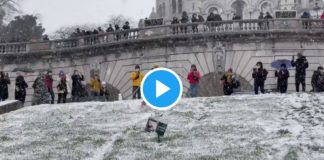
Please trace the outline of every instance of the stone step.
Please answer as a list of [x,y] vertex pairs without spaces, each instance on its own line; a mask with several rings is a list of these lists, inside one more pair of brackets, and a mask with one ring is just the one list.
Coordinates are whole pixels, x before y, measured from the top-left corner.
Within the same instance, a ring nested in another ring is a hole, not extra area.
[[13,111],[17,110],[21,108],[23,108],[23,104],[19,101],[15,100],[10,100],[6,101],[0,102],[0,115],[3,114]]

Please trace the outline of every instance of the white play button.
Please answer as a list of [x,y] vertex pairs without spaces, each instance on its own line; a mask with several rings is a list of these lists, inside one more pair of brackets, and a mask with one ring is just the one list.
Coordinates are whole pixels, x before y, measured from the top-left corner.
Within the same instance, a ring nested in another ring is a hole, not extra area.
[[167,92],[170,91],[170,88],[162,83],[160,81],[156,80],[156,98],[158,98]]

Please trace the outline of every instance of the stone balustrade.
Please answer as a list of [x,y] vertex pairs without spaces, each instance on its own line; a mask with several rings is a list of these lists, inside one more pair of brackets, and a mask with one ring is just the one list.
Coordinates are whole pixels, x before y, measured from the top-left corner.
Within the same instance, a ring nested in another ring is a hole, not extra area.
[[100,45],[124,43],[131,42],[135,40],[148,40],[156,38],[165,38],[184,36],[191,36],[195,34],[244,34],[280,32],[303,32],[324,31],[324,20],[288,19],[272,19],[270,20],[252,20],[228,21],[214,22],[192,23],[170,25],[156,26],[142,28],[138,28],[122,31],[108,33],[67,39],[55,40],[43,42],[12,43],[0,44],[0,54],[15,54],[34,53],[47,51],[51,52],[74,49],[80,49]]

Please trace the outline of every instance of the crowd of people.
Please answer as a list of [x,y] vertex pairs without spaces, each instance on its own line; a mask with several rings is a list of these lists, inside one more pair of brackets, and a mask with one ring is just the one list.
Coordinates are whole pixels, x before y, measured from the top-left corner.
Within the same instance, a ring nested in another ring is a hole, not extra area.
[[[91,79],[87,84],[89,89],[83,83],[85,80],[84,76],[76,69],[71,77],[72,82],[71,99],[72,102],[80,102],[80,97],[90,96],[94,100],[99,100],[98,97],[107,97],[110,93],[104,82],[101,81],[98,74],[94,74]],[[34,90],[32,101],[32,105],[47,104],[54,104],[55,96],[53,85],[53,73],[49,70],[46,74],[40,73],[33,83],[32,87]],[[297,60],[294,55],[289,65],[296,68],[295,77],[295,86],[297,92],[306,92],[306,76],[309,65],[308,61],[302,53],[297,53]],[[257,94],[262,93],[262,94],[266,93],[265,85],[268,75],[268,71],[264,67],[262,62],[258,62],[255,67],[253,67],[252,77],[254,80],[254,93]],[[238,89],[241,85],[239,78],[236,75],[230,67],[220,79],[220,83],[223,88],[224,95],[232,95],[235,89]],[[188,96],[191,97],[197,97],[199,94],[199,83],[201,79],[201,75],[196,66],[193,63],[188,74],[187,79],[190,85]],[[140,87],[145,74],[141,70],[140,65],[136,65],[134,70],[130,75],[130,79],[132,82],[132,95],[133,99],[142,99],[141,94]],[[284,62],[275,73],[277,80],[277,90],[281,93],[287,93],[288,87],[288,81],[290,74],[286,64]],[[57,103],[66,103],[67,101],[68,89],[67,78],[65,73],[62,70],[59,74],[59,81],[56,87],[57,89]],[[312,92],[324,92],[324,68],[320,65],[311,77]],[[26,97],[26,92],[28,85],[21,73],[17,74],[15,86],[15,99],[25,103]],[[2,72],[0,72],[0,101],[4,101],[9,98],[8,86],[10,83],[9,75]],[[159,66],[154,65],[152,69],[159,68]]]
[[[303,87],[301,91],[306,92],[306,85],[305,81],[306,77],[306,71],[309,66],[308,62],[306,58],[302,53],[298,53],[298,57],[295,61],[294,55],[290,65],[296,68],[295,83],[296,81],[296,91],[300,93],[300,86]],[[269,72],[264,67],[262,62],[257,62],[256,66],[253,68],[252,77],[254,80],[254,94],[266,93],[265,87],[265,83],[267,79]],[[235,74],[231,68],[221,77],[220,83],[223,88],[224,95],[232,95],[235,89],[241,88],[241,83],[239,79]],[[281,93],[287,93],[288,87],[288,81],[290,74],[286,64],[281,64],[279,69],[274,73],[277,78],[277,91]],[[189,97],[197,97],[199,94],[198,88],[201,77],[200,73],[197,69],[196,65],[193,64],[188,74],[187,79],[190,85],[189,92]],[[144,76],[143,72],[140,70],[140,66],[136,64],[135,71],[131,73],[131,79],[133,82],[133,99],[141,99],[140,89],[140,85],[142,80]],[[321,65],[314,73],[312,77],[311,84],[313,88],[311,92],[324,92],[324,74],[323,69],[324,69]]]
[[[100,80],[98,74],[94,74],[94,75],[86,86],[82,82],[85,80],[83,74],[79,73],[76,69],[71,77],[72,83],[71,102],[80,102],[80,98],[85,97],[90,97],[94,100],[99,100],[99,97],[104,97],[107,101],[111,99],[109,99],[108,86]],[[49,70],[46,74],[40,73],[35,80],[32,86],[34,93],[32,99],[32,105],[47,104],[54,104],[55,102],[54,84],[53,73]],[[27,88],[29,87],[23,75],[19,71],[16,78],[15,89],[15,99],[25,103],[27,94]],[[56,87],[57,89],[57,103],[67,103],[68,89],[67,78],[64,72],[62,70],[59,74],[59,81]],[[5,101],[9,96],[8,85],[10,85],[10,79],[8,75],[3,72],[0,72],[0,101]]]
[[[220,14],[219,14],[212,12],[208,14],[206,21],[205,18],[201,15],[199,15],[195,13],[193,13],[190,19],[187,13],[188,12],[183,12],[181,18],[173,17],[172,21],[171,22],[172,25],[178,24],[195,23],[200,22],[222,22],[223,20]],[[270,24],[269,20],[274,19],[273,18],[273,16],[269,13],[271,12],[265,12],[267,13],[260,12],[258,19],[259,20],[268,20],[268,21],[258,23],[259,28],[264,29],[268,29],[270,28]],[[179,30],[182,33],[186,33],[189,31],[188,30],[187,26],[182,26],[178,27],[178,26],[172,28],[173,32],[173,34],[179,34]],[[309,12],[305,11],[301,16],[300,18],[303,19],[311,19],[311,16]],[[303,28],[308,29],[311,27],[311,23],[307,21],[302,21]],[[233,20],[235,21],[242,20],[241,16],[235,13],[234,12],[232,19]],[[192,31],[193,33],[198,32],[198,25],[196,24],[192,24]],[[213,27],[221,26],[220,25],[220,23],[219,24],[215,23],[216,24],[210,24],[207,26],[209,29],[213,29]],[[324,21],[324,11],[323,13],[319,18]],[[239,26],[242,27],[242,23],[239,23]]]
[[120,31],[127,30],[131,29],[130,24],[127,20],[122,27],[117,24],[114,25],[114,26],[111,24],[109,24],[105,31],[102,27],[97,27],[99,28],[92,30],[94,31],[88,30],[82,30],[79,28],[76,29],[75,32],[72,33],[70,37],[73,38],[85,36],[89,36],[94,35],[106,33],[116,32]]
[[[300,93],[300,86],[302,87],[301,90],[302,92],[306,92],[306,75],[309,64],[306,58],[302,53],[298,53],[298,57],[295,61],[294,55],[290,65],[296,68],[295,77],[295,83],[296,91]],[[264,86],[265,88],[265,83],[268,75],[268,71],[264,67],[262,62],[258,62],[253,69],[252,76],[254,80],[254,88],[255,94],[259,94],[260,91],[263,95],[266,92]],[[290,74],[287,68],[287,64],[282,63],[280,67],[275,73],[275,75],[277,78],[277,88],[278,92],[283,93],[287,93],[288,85],[288,81]],[[224,77],[222,78],[222,82],[224,89],[224,95],[230,95],[233,93],[233,89],[239,87],[239,83],[233,72],[231,68],[229,71],[225,73]],[[317,70],[313,74],[312,79],[311,77],[312,92],[324,92],[324,71],[323,73],[324,68],[320,65]]]

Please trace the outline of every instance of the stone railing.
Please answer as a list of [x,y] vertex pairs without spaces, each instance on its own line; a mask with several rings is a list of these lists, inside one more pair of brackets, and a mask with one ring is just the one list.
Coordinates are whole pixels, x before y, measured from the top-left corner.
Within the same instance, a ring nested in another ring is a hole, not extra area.
[[132,42],[138,40],[148,40],[156,38],[166,38],[182,36],[188,36],[208,34],[214,35],[221,34],[252,34],[256,33],[283,32],[310,32],[317,31],[324,32],[324,20],[290,19],[274,19],[272,20],[251,20],[229,21],[213,22],[193,23],[170,25],[156,26],[143,28],[139,28],[122,31],[108,33],[81,37],[43,42],[23,43],[16,43],[0,44],[0,54],[34,53],[48,51],[52,52],[76,49],[81,49],[94,46]]

